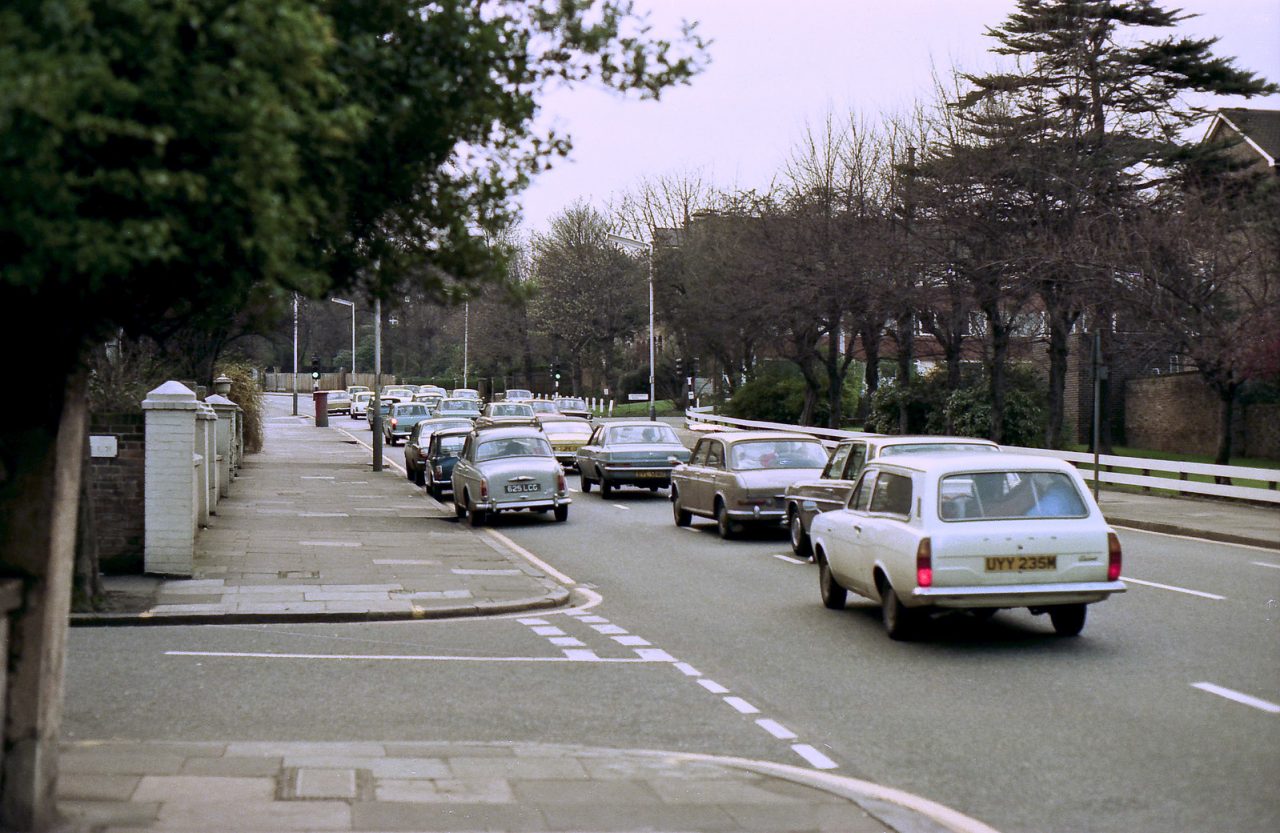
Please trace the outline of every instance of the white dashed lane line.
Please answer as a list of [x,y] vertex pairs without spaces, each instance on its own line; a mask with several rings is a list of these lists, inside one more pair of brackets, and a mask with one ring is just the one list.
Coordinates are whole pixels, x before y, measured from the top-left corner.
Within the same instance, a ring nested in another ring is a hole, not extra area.
[[[721,697],[722,702],[741,715],[761,715],[760,709],[742,697],[733,695],[727,687],[703,676],[699,670],[688,663],[679,661],[663,649],[650,647],[650,642],[609,621],[606,617],[580,610],[570,610],[563,613],[569,621],[575,620],[601,636],[608,636],[617,646],[634,647],[635,658],[629,662],[668,663],[686,677],[692,679],[708,692]],[[550,644],[561,649],[565,659],[572,661],[604,662],[608,660],[562,629],[551,625],[545,617],[521,617],[516,620],[526,626],[536,635],[547,638]],[[836,762],[809,744],[789,744],[791,750],[814,768],[824,770],[838,768]],[[799,739],[796,734],[778,721],[762,716],[754,720],[755,725],[776,739],[786,741]]]

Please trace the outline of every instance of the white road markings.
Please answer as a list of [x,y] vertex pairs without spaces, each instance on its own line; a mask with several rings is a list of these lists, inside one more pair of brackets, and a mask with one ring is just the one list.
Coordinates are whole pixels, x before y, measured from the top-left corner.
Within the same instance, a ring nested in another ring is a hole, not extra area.
[[556,580],[569,587],[576,585],[576,581],[517,544],[504,534],[488,528],[484,533],[499,542],[513,552],[519,555]]
[[729,692],[729,689],[714,681],[706,678],[701,678],[697,680],[698,684],[714,694],[724,694]]
[[544,626],[538,626],[532,627],[533,632],[539,636],[554,637],[564,636],[567,634],[560,628],[555,626],[548,625]]
[[578,620],[587,624],[606,624],[610,621],[604,617],[597,615],[587,615],[582,617]]
[[351,516],[347,513],[343,512],[299,512],[296,516],[303,518],[346,518]]
[[615,503],[611,505],[621,510],[630,511],[631,507],[624,505]]
[[679,662],[675,664],[675,668],[687,676],[694,677],[701,677],[701,672],[687,662]]
[[776,738],[782,740],[792,740],[797,739],[797,735],[776,721],[768,718],[760,718],[755,721],[757,725]]
[[729,705],[741,714],[756,714],[761,713],[759,709],[747,701],[740,697],[735,696],[723,697],[725,703]]
[[793,744],[791,747],[793,751],[808,762],[812,766],[817,769],[834,769],[839,766],[830,758],[809,744]]
[[561,637],[551,637],[548,641],[553,645],[560,647],[585,647],[585,643],[574,637],[565,636]]
[[1123,581],[1184,594],[1215,600],[1225,600],[1226,597],[1219,595],[1175,586],[1140,580],[1127,576],[1122,576],[1121,579]]
[[808,560],[797,558],[789,555],[781,554],[774,554],[773,557],[780,560],[794,564],[801,565],[806,565],[810,563]]
[[628,633],[625,629],[613,624],[602,624],[598,625],[591,625],[592,629],[603,635],[619,635]]
[[630,647],[647,646],[652,644],[641,637],[633,635],[613,636],[614,641],[621,645]]
[[1265,562],[1253,561],[1252,564],[1257,566],[1273,568],[1280,569],[1280,564]]
[[1192,683],[1192,687],[1254,708],[1272,714],[1280,714],[1280,705],[1272,702],[1207,682]]
[[362,542],[322,541],[298,541],[297,543],[302,546],[333,547],[356,548],[362,547]]
[[590,650],[566,650],[563,657],[548,656],[520,657],[439,655],[363,654],[332,654],[198,651],[166,651],[164,655],[177,656],[224,658],[323,660],[388,661],[530,663],[590,662],[610,664],[639,664],[666,661],[657,659],[619,657],[613,658],[600,657]]

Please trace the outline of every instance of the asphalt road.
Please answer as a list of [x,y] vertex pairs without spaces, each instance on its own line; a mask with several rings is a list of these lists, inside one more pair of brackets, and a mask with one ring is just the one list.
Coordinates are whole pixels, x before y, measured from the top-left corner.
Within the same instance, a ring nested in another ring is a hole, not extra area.
[[[918,793],[1006,831],[1274,831],[1280,828],[1280,714],[1228,698],[1237,692],[1275,702],[1280,699],[1280,553],[1134,532],[1122,533],[1129,592],[1093,608],[1082,637],[1060,640],[1046,618],[1004,611],[985,624],[957,615],[936,620],[923,640],[900,644],[885,637],[875,605],[854,599],[846,612],[821,607],[814,567],[792,560],[783,532],[762,532],[742,541],[721,542],[706,521],[684,530],[674,527],[665,493],[624,489],[608,498],[577,493],[566,525],[538,516],[498,517],[494,529],[581,584],[589,611],[496,619],[388,624],[75,630],[71,635],[65,732],[71,738],[354,740],[366,739],[515,740],[706,752],[813,765]],[[200,658],[167,654],[175,649],[346,655],[347,659]],[[593,651],[599,662],[560,663],[565,647]],[[387,448],[387,460],[403,461],[402,447]]]

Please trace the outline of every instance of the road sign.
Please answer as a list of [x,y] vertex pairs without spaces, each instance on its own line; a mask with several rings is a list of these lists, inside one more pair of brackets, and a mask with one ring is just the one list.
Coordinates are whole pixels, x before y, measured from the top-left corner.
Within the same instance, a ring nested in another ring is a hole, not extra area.
[[629,401],[648,401],[648,394],[644,393],[632,393],[628,395]]

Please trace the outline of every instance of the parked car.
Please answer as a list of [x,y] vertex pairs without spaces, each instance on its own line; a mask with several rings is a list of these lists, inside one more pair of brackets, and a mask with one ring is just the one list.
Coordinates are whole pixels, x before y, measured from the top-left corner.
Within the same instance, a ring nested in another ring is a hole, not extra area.
[[461,452],[470,433],[471,428],[455,428],[435,431],[431,434],[424,461],[425,482],[422,483],[432,498],[440,501],[445,491],[452,491],[452,473],[458,457]]
[[885,628],[892,639],[909,638],[931,610],[967,609],[985,617],[1002,608],[1027,607],[1034,614],[1048,613],[1057,634],[1076,636],[1084,627],[1087,606],[1126,590],[1121,575],[1122,548],[1074,466],[1054,458],[1030,455],[975,453],[882,457],[865,466],[846,508],[825,513],[815,519],[811,531],[822,600],[827,608],[842,609],[850,591],[881,603]]
[[676,467],[671,474],[671,497],[675,522],[679,526],[688,526],[694,514],[716,519],[720,536],[726,539],[736,537],[743,523],[778,524],[786,518],[783,493],[787,485],[798,480],[817,477],[826,465],[829,456],[820,441],[810,435],[769,431],[715,432],[699,438],[688,463]]
[[370,391],[363,391],[352,395],[350,416],[356,419],[367,418],[367,410],[373,398],[373,393]]
[[456,429],[470,430],[472,425],[468,418],[437,418],[433,417],[418,421],[413,427],[406,441],[404,450],[406,474],[408,479],[420,485],[426,485],[427,452],[431,437],[437,432]]
[[578,397],[558,397],[552,401],[554,405],[559,412],[567,416],[577,417],[589,420],[592,415],[585,399]]
[[351,407],[351,399],[349,394],[344,390],[331,390],[326,392],[327,395],[326,406],[327,413],[350,413]]
[[449,398],[462,399],[467,399],[475,402],[477,410],[481,410],[485,403],[477,390],[461,388],[450,391]]
[[[379,413],[381,421],[384,426],[390,416],[391,409],[398,401],[391,399],[379,399]],[[371,416],[372,400],[366,410],[366,416],[369,430],[373,431],[375,419]]]
[[503,511],[553,511],[556,521],[567,521],[570,500],[563,470],[555,458],[548,440],[540,430],[532,427],[491,427],[475,430],[469,435],[452,473],[453,500],[457,517],[466,517],[472,526],[481,526],[491,514]]
[[531,391],[526,389],[508,389],[503,394],[502,399],[507,402],[532,399],[533,395]]
[[784,495],[792,550],[798,556],[806,558],[811,554],[809,530],[814,518],[823,512],[845,507],[857,478],[866,462],[882,457],[921,453],[999,451],[999,445],[988,440],[964,437],[885,435],[869,434],[865,436],[839,442],[819,479],[797,481],[786,488]]
[[422,403],[397,403],[392,406],[388,417],[383,423],[383,435],[387,443],[394,446],[399,442],[408,438],[414,425],[431,417],[431,413]]
[[477,401],[470,399],[446,398],[439,403],[433,413],[438,417],[462,417],[473,420],[482,416]]
[[578,449],[588,441],[592,433],[592,426],[588,421],[576,417],[566,416],[558,417],[548,415],[540,417],[537,421],[550,442],[557,460],[565,467],[576,467]]
[[576,458],[583,492],[589,492],[593,485],[598,485],[602,495],[607,497],[613,488],[624,485],[634,485],[654,490],[670,486],[672,472],[676,465],[690,461],[690,453],[670,426],[665,423],[636,420],[607,422],[597,425],[585,444],[577,450]]

